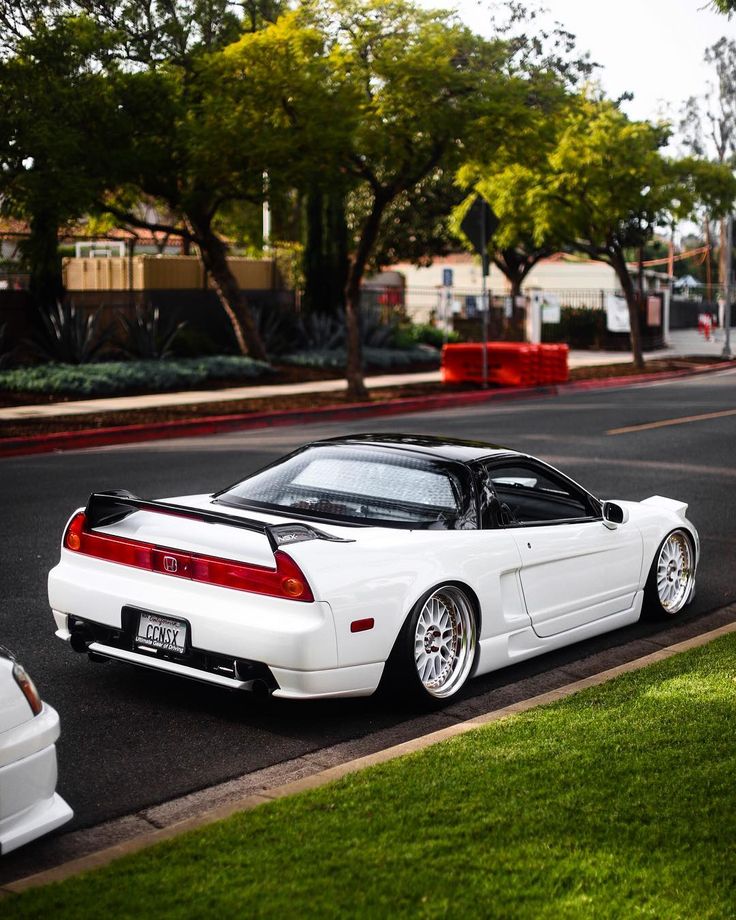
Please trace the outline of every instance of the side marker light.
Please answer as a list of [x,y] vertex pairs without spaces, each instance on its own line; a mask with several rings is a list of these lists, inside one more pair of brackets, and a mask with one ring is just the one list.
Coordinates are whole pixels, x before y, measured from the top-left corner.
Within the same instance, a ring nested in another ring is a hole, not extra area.
[[375,623],[374,618],[365,618],[351,622],[350,629],[351,633],[355,633],[369,630],[373,628]]

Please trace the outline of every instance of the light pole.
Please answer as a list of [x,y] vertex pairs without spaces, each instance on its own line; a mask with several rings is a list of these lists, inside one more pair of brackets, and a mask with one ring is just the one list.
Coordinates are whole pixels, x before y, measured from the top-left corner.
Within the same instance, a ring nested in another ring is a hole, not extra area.
[[722,357],[730,360],[733,356],[730,345],[731,305],[732,271],[733,227],[732,215],[729,214],[727,218],[726,236],[725,285],[724,295],[725,299],[724,318],[725,339],[722,353]]
[[489,265],[487,249],[488,238],[486,220],[486,208],[481,208],[481,239],[483,243],[483,249],[481,253],[482,281],[481,299],[482,309],[482,336],[483,340],[482,357],[482,388],[488,388],[488,360],[487,347],[489,318],[488,313],[489,307],[487,289],[487,280]]

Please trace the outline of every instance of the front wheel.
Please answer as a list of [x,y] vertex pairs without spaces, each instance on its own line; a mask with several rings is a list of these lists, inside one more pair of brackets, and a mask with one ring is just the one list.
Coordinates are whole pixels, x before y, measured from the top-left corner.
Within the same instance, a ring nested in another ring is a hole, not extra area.
[[694,553],[690,537],[682,530],[675,530],[665,538],[654,558],[645,590],[645,605],[648,613],[656,617],[670,617],[678,613],[691,600],[694,577]]
[[466,683],[474,664],[477,645],[477,625],[473,604],[463,590],[456,585],[448,584],[434,589],[422,598],[413,608],[403,627],[390,662],[394,685],[415,699],[429,705],[436,705],[456,695]]

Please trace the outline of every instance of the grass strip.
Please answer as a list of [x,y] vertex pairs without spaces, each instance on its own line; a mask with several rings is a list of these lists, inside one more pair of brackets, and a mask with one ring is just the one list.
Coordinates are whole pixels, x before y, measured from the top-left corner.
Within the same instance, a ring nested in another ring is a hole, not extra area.
[[120,860],[107,868],[2,901],[2,918],[171,917],[378,917],[629,918],[726,918],[736,916],[736,852],[734,848],[736,751],[736,635],[731,635],[550,705],[498,722],[414,754],[346,777],[337,783],[251,811]]

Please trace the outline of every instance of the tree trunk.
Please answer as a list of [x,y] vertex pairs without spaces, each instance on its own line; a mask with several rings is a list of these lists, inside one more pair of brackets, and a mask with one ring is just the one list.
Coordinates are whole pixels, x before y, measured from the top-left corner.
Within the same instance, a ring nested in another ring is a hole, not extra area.
[[348,274],[346,289],[346,313],[347,357],[346,376],[348,387],[348,397],[355,399],[368,399],[368,392],[364,382],[361,329],[361,284],[369,256],[377,238],[381,219],[386,203],[383,198],[376,196],[370,213],[363,228]]
[[347,231],[344,194],[340,187],[325,191],[313,189],[307,194],[305,207],[306,221],[306,231],[303,263],[305,282],[302,304],[307,311],[335,314],[344,308],[347,273]]
[[619,251],[615,255],[610,257],[610,263],[614,269],[623,289],[628,308],[630,323],[630,337],[633,363],[634,367],[640,370],[644,368],[639,317],[639,300],[630,275],[623,253]]
[[30,235],[21,248],[24,256],[29,264],[29,290],[34,303],[40,309],[47,309],[62,299],[64,294],[61,258],[59,254],[58,233],[58,221],[52,213],[43,212],[32,215],[30,222]]
[[306,228],[303,257],[304,287],[302,306],[307,312],[324,312],[328,307],[323,302],[325,278],[324,237],[324,195],[320,190],[310,189],[306,196],[305,208]]
[[188,219],[200,249],[203,265],[213,280],[217,294],[230,322],[241,354],[246,355],[258,360],[267,361],[268,357],[252,315],[243,296],[237,281],[227,261],[227,248],[224,242],[213,232],[207,219],[202,217],[189,215]]
[[352,399],[368,399],[369,395],[364,382],[361,329],[360,298],[360,278],[355,285],[349,281],[346,291],[346,340],[347,350],[346,371],[347,389],[348,397]]
[[719,222],[719,256],[718,260],[719,276],[719,285],[725,289],[727,269],[727,235],[726,218],[721,218]]

